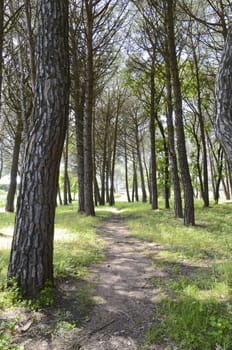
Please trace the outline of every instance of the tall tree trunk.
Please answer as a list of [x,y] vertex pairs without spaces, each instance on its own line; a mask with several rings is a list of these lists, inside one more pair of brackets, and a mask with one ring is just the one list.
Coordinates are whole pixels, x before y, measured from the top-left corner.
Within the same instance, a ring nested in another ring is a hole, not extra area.
[[220,142],[226,153],[230,168],[232,171],[232,142],[231,138],[232,132],[232,107],[231,100],[232,88],[231,84],[232,68],[232,26],[229,26],[226,43],[225,46],[220,65],[217,83],[217,111],[216,126],[217,136]]
[[141,182],[142,198],[142,202],[144,202],[144,204],[147,200],[147,197],[145,184],[143,168],[141,153],[140,148],[139,132],[137,120],[136,119],[135,126],[135,134],[136,146],[137,156],[139,167]]
[[[83,88],[79,92],[80,95],[76,96],[75,99],[74,106],[75,104],[75,118],[76,138],[77,160],[77,165],[78,185],[78,211],[81,212],[85,212],[84,185],[84,131],[84,111],[85,89]],[[74,79],[78,81],[78,76]],[[77,82],[74,84],[76,85],[79,83]],[[79,90],[75,90],[76,92]]]
[[125,167],[125,183],[126,187],[127,199],[130,204],[131,201],[129,188],[128,173],[128,160],[127,149],[126,134],[124,137],[124,151]]
[[209,198],[208,179],[208,169],[207,150],[205,132],[204,122],[204,118],[202,110],[202,98],[201,94],[202,86],[201,88],[199,69],[199,65],[196,53],[196,50],[193,46],[193,55],[195,68],[195,72],[197,87],[197,96],[198,112],[198,116],[199,120],[201,137],[203,165],[203,178],[202,195],[204,203],[204,207],[209,207]]
[[187,157],[187,154],[185,142],[185,137],[183,121],[182,100],[181,88],[179,76],[179,72],[177,58],[175,42],[174,25],[174,5],[173,0],[167,0],[167,17],[166,19],[168,44],[169,52],[169,56],[173,85],[174,96],[175,118],[176,133],[177,141],[177,145],[178,157],[181,175],[184,192],[184,225],[195,225],[194,204],[194,195],[193,190]]
[[53,281],[53,255],[54,221],[60,161],[62,153],[68,117],[69,99],[68,17],[68,0],[39,0],[38,18],[37,67],[34,109],[24,156],[22,177],[18,199],[15,226],[8,271],[8,285],[13,277],[21,289],[27,297],[36,297],[47,281]]
[[77,166],[78,188],[78,212],[85,212],[84,189],[84,116],[85,94],[85,83],[81,81],[82,66],[82,62],[78,54],[77,42],[75,30],[74,33],[71,25],[70,27],[70,37],[72,52],[72,73],[73,83],[72,96],[73,106],[75,118],[76,146],[77,154]]
[[170,194],[169,173],[169,155],[165,132],[162,122],[159,120],[158,115],[156,117],[158,126],[163,139],[164,156],[165,160],[164,175],[164,190],[165,208],[169,210],[170,206],[169,200]]
[[64,147],[63,153],[64,167],[64,173],[63,190],[63,203],[64,205],[68,205],[68,180],[69,182],[68,173],[68,138],[69,138],[68,135],[69,131],[68,130],[68,126],[67,126],[65,142]]
[[132,202],[134,202],[134,199],[137,203],[139,201],[138,186],[137,172],[136,161],[134,151],[133,153],[133,185],[132,198]]
[[116,156],[117,144],[118,126],[119,115],[119,111],[120,105],[119,107],[120,102],[120,98],[118,101],[118,105],[115,120],[115,127],[114,132],[113,149],[112,156],[111,169],[110,188],[109,205],[113,206],[115,204],[114,193],[114,178],[115,168]]
[[36,76],[36,69],[35,54],[35,50],[34,35],[32,25],[32,16],[31,1],[29,0],[24,0],[24,5],[26,17],[26,32],[28,37],[28,41],[30,53],[30,58],[29,56],[30,61],[31,79],[33,92],[34,92]]
[[169,154],[171,169],[172,182],[173,186],[174,194],[174,209],[175,217],[182,218],[183,216],[180,182],[178,172],[178,166],[176,153],[175,140],[173,120],[172,94],[171,78],[170,65],[167,54],[166,52],[165,59],[166,80],[167,100],[167,113],[166,115],[167,119],[168,141]]
[[151,178],[150,182],[151,196],[151,203],[152,209],[158,209],[158,192],[157,188],[156,167],[156,139],[155,132],[156,134],[155,121],[156,108],[155,103],[155,53],[153,53],[151,69],[150,76],[150,136],[151,158],[151,174],[150,178]]
[[0,114],[1,112],[1,101],[2,83],[2,76],[3,58],[3,37],[4,17],[4,0],[0,0]]
[[22,136],[22,127],[21,116],[18,116],[18,119],[16,131],[14,143],[13,153],[11,169],[10,176],[10,181],[9,190],[8,190],[6,203],[5,210],[8,212],[14,212],[14,203],[17,185],[18,164],[19,160],[20,149]]
[[93,14],[93,0],[85,0],[86,18],[87,22],[86,27],[87,51],[86,76],[86,107],[84,117],[84,182],[85,214],[93,216],[95,215],[93,195],[93,165],[92,142],[93,114],[94,94],[94,80],[93,57],[93,23],[94,19]]
[[104,136],[103,147],[103,155],[102,164],[101,183],[101,200],[100,204],[103,205],[105,205],[105,201],[106,183],[106,171],[108,147],[109,128],[110,120],[110,103],[109,98],[108,96],[107,107],[107,112],[105,118]]

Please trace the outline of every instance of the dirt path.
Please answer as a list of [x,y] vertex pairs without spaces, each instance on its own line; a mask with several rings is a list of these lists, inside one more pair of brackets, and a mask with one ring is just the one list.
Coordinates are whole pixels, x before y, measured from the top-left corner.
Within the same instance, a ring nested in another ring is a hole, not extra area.
[[[153,253],[157,252],[162,248],[158,245],[140,241],[132,237],[122,218],[119,213],[115,213],[111,218],[107,219],[98,231],[99,238],[106,244],[106,255],[103,263],[96,265],[92,268],[91,281],[67,279],[58,283],[59,291],[55,307],[48,308],[40,312],[35,312],[19,309],[20,322],[17,328],[17,332],[14,337],[15,341],[20,344],[24,343],[24,349],[29,350],[33,349],[38,350],[143,350],[146,332],[152,324],[153,312],[160,298],[160,290],[151,284],[151,278],[158,276],[161,272],[152,268],[152,261],[145,252],[149,250]],[[80,324],[80,291],[83,290],[82,298],[86,296],[87,287],[91,282],[94,287],[94,304],[87,319]],[[17,316],[17,309],[11,314],[3,315],[3,319]],[[162,350],[161,346],[146,347],[146,350]],[[64,327],[71,322],[77,325],[71,330]],[[67,320],[67,324],[62,322]]]
[[156,302],[159,298],[159,290],[152,286],[150,282],[155,273],[152,267],[152,261],[145,255],[144,251],[146,247],[144,243],[131,237],[129,230],[125,225],[122,217],[118,214],[114,214],[99,231],[99,235],[107,242],[106,259],[103,264],[96,266],[93,270],[94,276],[96,276],[97,287],[95,299],[96,304],[90,315],[90,319],[83,332],[84,336],[80,344],[80,350],[129,350],[142,349],[144,342],[145,334],[152,322],[152,317]]

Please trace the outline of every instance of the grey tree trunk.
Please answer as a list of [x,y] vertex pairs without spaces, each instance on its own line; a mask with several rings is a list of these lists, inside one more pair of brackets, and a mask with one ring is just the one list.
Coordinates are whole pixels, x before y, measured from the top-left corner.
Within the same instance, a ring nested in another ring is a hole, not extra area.
[[151,181],[150,185],[151,193],[151,205],[153,210],[158,209],[158,193],[157,184],[156,167],[157,169],[156,162],[156,135],[155,118],[156,114],[155,99],[155,60],[154,58],[155,54],[153,54],[152,64],[151,68],[150,77],[150,136],[151,158],[151,177],[150,175]]
[[170,66],[166,53],[165,61],[166,79],[167,101],[167,116],[166,114],[167,120],[168,142],[169,154],[171,169],[171,173],[174,195],[174,209],[175,217],[183,218],[183,212],[181,194],[180,179],[179,181],[178,166],[176,153],[175,142],[175,138],[173,120],[173,111],[172,90]]
[[5,210],[8,212],[14,212],[14,203],[17,185],[17,180],[18,168],[20,149],[22,137],[22,125],[21,116],[18,116],[18,119],[16,131],[15,135],[13,152],[11,168],[10,177],[10,181],[9,190],[8,190],[6,203]]
[[86,34],[87,46],[86,79],[86,107],[84,117],[84,187],[85,209],[85,214],[93,216],[95,215],[94,203],[93,194],[93,162],[92,141],[93,115],[94,93],[94,79],[93,56],[93,24],[94,20],[93,11],[93,0],[85,0],[86,20]]
[[2,77],[2,72],[3,58],[2,54],[3,48],[3,35],[4,17],[4,0],[0,0],[0,113],[1,111],[1,101]]
[[54,222],[60,160],[63,147],[68,118],[69,92],[69,69],[68,46],[68,0],[40,0],[38,14],[37,69],[35,91],[34,111],[33,111],[27,144],[25,150],[21,183],[17,206],[15,226],[8,271],[8,285],[13,277],[26,296],[27,297],[36,297],[41,289],[43,289],[47,280],[53,281],[53,252]]
[[217,95],[217,107],[216,128],[217,136],[221,144],[225,151],[231,169],[232,171],[232,137],[231,139],[232,131],[232,105],[231,101],[232,87],[232,28],[231,24],[228,30],[227,38],[225,46],[220,65],[218,76],[216,89]]
[[194,204],[194,197],[192,183],[188,164],[183,121],[182,100],[181,88],[179,76],[179,71],[177,59],[175,39],[174,24],[174,0],[167,0],[167,16],[166,21],[170,64],[173,84],[174,100],[176,133],[177,143],[178,158],[181,176],[184,192],[184,225],[195,225]]

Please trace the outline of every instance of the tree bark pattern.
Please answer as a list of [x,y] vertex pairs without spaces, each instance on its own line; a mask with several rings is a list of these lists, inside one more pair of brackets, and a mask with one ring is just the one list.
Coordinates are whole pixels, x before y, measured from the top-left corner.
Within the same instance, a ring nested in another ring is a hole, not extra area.
[[34,108],[24,158],[21,185],[17,205],[16,219],[9,266],[8,273],[8,282],[14,277],[27,297],[37,296],[40,290],[43,289],[47,280],[53,281],[53,254],[54,220],[60,160],[62,152],[67,124],[68,110],[69,86],[68,34],[68,0],[40,0],[39,5],[37,56],[37,67]]
[[232,144],[231,140],[232,130],[232,101],[231,97],[232,89],[232,26],[230,25],[225,46],[220,65],[218,76],[216,89],[217,97],[217,109],[216,126],[217,136],[220,142],[226,153],[230,168],[232,171]]
[[179,161],[180,170],[184,192],[184,225],[195,225],[194,202],[193,189],[189,170],[185,140],[185,137],[183,121],[182,100],[181,88],[179,76],[179,72],[177,58],[175,42],[174,23],[174,0],[167,0],[167,27],[168,39],[169,55],[173,84],[175,115],[176,136],[177,140],[178,161]]

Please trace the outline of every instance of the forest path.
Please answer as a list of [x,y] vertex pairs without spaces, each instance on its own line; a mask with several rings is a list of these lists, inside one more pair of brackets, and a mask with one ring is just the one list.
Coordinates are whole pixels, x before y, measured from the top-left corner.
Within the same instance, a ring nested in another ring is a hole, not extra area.
[[[89,319],[82,331],[80,346],[80,350],[132,350],[143,349],[146,332],[152,324],[153,311],[160,296],[160,290],[151,284],[151,279],[160,272],[154,270],[152,266],[152,261],[144,251],[152,250],[154,252],[159,250],[160,246],[155,244],[141,241],[131,236],[129,228],[125,225],[124,220],[119,213],[114,213],[113,216],[106,220],[103,226],[99,228],[98,233],[100,237],[106,244],[106,257],[103,263],[93,267],[94,282],[96,283],[96,290],[94,298],[96,303],[90,314]],[[158,349],[158,347],[151,347],[148,349]]]
[[[115,211],[110,218],[106,219],[98,229],[99,244],[103,243],[105,247],[105,258],[103,262],[90,267],[90,275],[87,279],[66,278],[57,282],[57,295],[55,305],[36,312],[27,309],[7,310],[2,317],[8,320],[17,316],[20,320],[13,339],[18,343],[24,345],[24,350],[146,350],[162,350],[166,348],[156,345],[144,347],[146,333],[152,324],[154,311],[162,297],[162,293],[160,289],[152,284],[152,278],[165,278],[164,273],[158,268],[152,267],[152,260],[148,255],[159,253],[162,248],[159,244],[144,242],[133,237],[120,212]],[[87,317],[83,320],[83,311],[79,308],[86,304],[86,309],[84,313]],[[92,307],[91,298],[95,299]],[[75,326],[70,328],[70,324]]]

